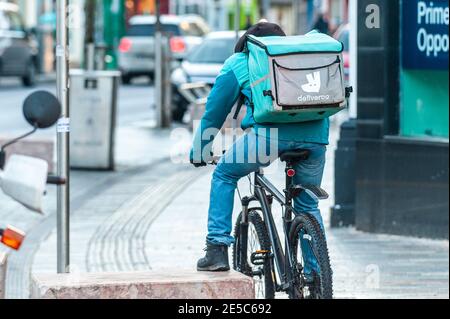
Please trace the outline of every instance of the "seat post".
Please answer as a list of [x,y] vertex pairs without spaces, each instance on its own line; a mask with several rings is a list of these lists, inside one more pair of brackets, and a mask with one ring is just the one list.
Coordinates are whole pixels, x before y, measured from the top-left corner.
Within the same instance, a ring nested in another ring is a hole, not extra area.
[[310,154],[310,150],[300,149],[298,150],[290,151],[283,153],[280,157],[281,161],[286,163],[286,167],[285,171],[286,177],[286,187],[285,191],[286,199],[286,204],[288,208],[285,210],[285,214],[284,218],[288,224],[292,220],[293,206],[293,198],[298,194],[300,189],[294,185],[294,178],[296,174],[295,168],[299,162],[309,159]]
[[[289,171],[294,170],[295,164],[291,161],[287,161],[286,164],[285,175],[286,173],[286,184],[285,188],[286,202],[287,207],[292,207],[293,205],[293,199],[291,195],[290,189],[294,183],[294,176],[289,176]],[[290,209],[286,209],[285,216],[287,222],[291,220],[292,218],[292,212]]]

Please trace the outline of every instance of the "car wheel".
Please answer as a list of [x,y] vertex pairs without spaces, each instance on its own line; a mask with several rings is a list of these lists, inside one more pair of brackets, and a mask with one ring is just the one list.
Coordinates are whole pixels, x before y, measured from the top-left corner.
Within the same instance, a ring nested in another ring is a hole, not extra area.
[[22,81],[23,85],[27,87],[31,87],[35,85],[36,83],[36,68],[33,62],[30,62],[27,67],[26,74],[23,78],[22,76]]
[[185,110],[181,110],[180,108],[177,108],[172,111],[172,119],[173,121],[178,123],[182,123],[184,118],[185,112]]

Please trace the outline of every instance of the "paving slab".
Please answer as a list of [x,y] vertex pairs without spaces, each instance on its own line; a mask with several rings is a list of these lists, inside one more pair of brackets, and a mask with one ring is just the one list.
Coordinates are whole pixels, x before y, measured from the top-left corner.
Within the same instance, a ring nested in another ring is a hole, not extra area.
[[[449,242],[407,237],[364,233],[353,228],[329,229],[329,209],[333,204],[334,200],[332,195],[329,200],[321,202],[320,206],[327,228],[328,243],[334,275],[335,297],[345,299],[397,299],[414,298],[429,299],[449,297]],[[153,270],[162,270],[169,265],[182,269],[195,267],[196,262],[204,253],[207,224],[207,217],[212,169],[208,168],[208,174],[199,178],[181,193],[152,224],[147,236],[147,254],[152,256],[150,263]],[[270,170],[266,171],[268,177],[278,188],[283,186],[283,166],[278,163]],[[324,179],[324,189],[333,190],[333,159],[330,151]],[[239,183],[242,196],[249,195],[249,181],[244,180]],[[278,229],[282,230],[280,209],[275,204],[274,209],[275,219],[278,223]],[[234,220],[239,212],[240,201],[236,195],[235,202]],[[278,294],[278,298],[286,298],[285,294]]]
[[174,269],[163,272],[100,273],[65,275],[34,275],[32,293],[32,298],[37,299],[184,299],[188,300],[199,299],[254,299],[254,292],[253,281],[249,278],[236,272],[218,273],[213,274],[182,271]]
[[[117,172],[104,173],[90,172],[75,172],[73,176],[72,257],[73,274],[83,276],[88,272],[101,272],[114,273],[151,271],[163,273],[167,268],[176,269],[173,273],[188,273],[193,271],[198,258],[204,254],[209,192],[212,168],[199,170],[172,163],[169,159],[174,152],[181,154],[186,150],[183,144],[173,147],[180,135],[173,135],[171,131],[159,131],[148,129],[154,124],[147,119],[119,128],[117,158],[120,163]],[[448,241],[433,241],[406,237],[366,234],[351,228],[334,230],[327,228],[330,252],[334,270],[335,294],[337,298],[448,298]],[[54,228],[54,190],[50,188],[47,214],[44,218],[31,214],[16,204],[9,202],[0,194],[0,220],[32,231],[22,251],[17,254],[13,253],[10,259],[7,293],[14,298],[28,298],[29,271],[25,270],[33,264],[33,273],[38,274],[51,274],[56,272],[56,238]],[[324,185],[331,195],[330,199],[320,203],[326,224],[329,225],[329,210],[334,202],[333,191],[334,187],[333,172],[334,162],[333,153],[338,130],[332,129],[332,142],[328,154]],[[282,166],[275,166],[266,172],[276,186],[282,187],[284,181]],[[240,184],[241,194],[247,194],[249,189],[248,181],[244,180]],[[274,210],[275,218],[280,221],[281,211]],[[239,200],[236,195],[236,215],[238,211]]]

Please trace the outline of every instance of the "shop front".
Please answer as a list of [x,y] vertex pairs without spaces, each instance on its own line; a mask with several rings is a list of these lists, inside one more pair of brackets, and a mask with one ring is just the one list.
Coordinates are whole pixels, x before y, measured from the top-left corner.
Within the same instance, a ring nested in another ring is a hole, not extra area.
[[[336,187],[354,189],[354,207],[337,219],[354,222],[358,229],[365,231],[435,238],[448,238],[449,226],[449,163],[448,158],[449,146],[448,133],[449,121],[448,31],[449,17],[448,0],[376,0],[358,0],[358,66],[357,93],[358,116],[355,122],[354,159],[355,163],[350,174],[343,174],[352,177],[336,181]],[[381,14],[380,27],[367,27],[367,7],[376,4]],[[345,163],[337,163],[337,167],[345,167]]]
[[402,61],[401,76],[401,88],[400,135],[407,137],[415,137],[433,140],[441,138],[448,139],[449,135],[449,122],[448,63],[449,38],[448,34],[449,20],[448,1],[435,1],[402,0],[402,24],[401,57]]

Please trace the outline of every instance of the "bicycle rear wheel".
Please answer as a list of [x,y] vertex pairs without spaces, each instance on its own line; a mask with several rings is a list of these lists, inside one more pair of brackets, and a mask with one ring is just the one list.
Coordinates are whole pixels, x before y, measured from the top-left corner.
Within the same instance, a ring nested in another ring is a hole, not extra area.
[[[255,281],[255,291],[257,299],[275,299],[275,284],[274,282],[272,262],[269,257],[271,249],[267,229],[260,215],[256,209],[249,212],[249,222],[244,233],[241,225],[242,213],[240,214],[235,227],[235,242],[233,248],[233,262],[234,270],[242,273],[247,276],[253,277]],[[241,261],[242,257],[241,252],[246,242],[247,252],[247,261]],[[259,253],[260,256],[265,256],[268,258],[259,259],[258,261],[252,260],[252,255]]]
[[[294,262],[297,266],[298,278],[294,278],[296,283],[294,288],[290,295],[291,299],[333,299],[333,287],[332,272],[326,239],[323,231],[319,223],[312,215],[306,214],[300,214],[293,222],[290,233],[290,241],[293,254]],[[306,282],[303,272],[304,262],[301,244],[302,239],[308,244],[314,255],[317,261],[320,272],[313,274],[313,282]]]

